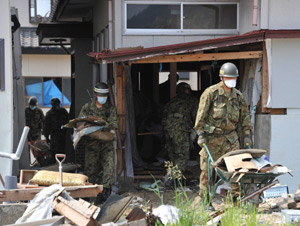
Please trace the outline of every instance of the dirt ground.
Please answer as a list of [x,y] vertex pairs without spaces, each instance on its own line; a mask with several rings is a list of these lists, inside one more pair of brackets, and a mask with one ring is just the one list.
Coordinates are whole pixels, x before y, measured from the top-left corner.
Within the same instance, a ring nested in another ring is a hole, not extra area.
[[[135,184],[136,191],[122,194],[122,196],[127,196],[131,195],[135,197],[134,198],[131,204],[128,208],[124,214],[128,214],[135,206],[140,206],[145,212],[148,206],[147,201],[151,199],[153,210],[163,204],[175,205],[175,193],[174,189],[167,189],[163,187],[160,187],[160,197],[152,191],[148,191],[140,188],[139,184]],[[266,200],[261,203],[258,210],[259,212],[258,217],[260,222],[265,224],[272,225],[276,226],[285,225],[282,218],[281,210],[287,208],[287,203],[292,198],[275,198]],[[194,186],[185,187],[185,192],[191,201],[195,200],[199,191],[198,186],[194,184]],[[224,197],[220,195],[215,195],[213,201],[213,205],[217,211],[224,209]],[[179,193],[182,193],[181,189],[176,191]]]

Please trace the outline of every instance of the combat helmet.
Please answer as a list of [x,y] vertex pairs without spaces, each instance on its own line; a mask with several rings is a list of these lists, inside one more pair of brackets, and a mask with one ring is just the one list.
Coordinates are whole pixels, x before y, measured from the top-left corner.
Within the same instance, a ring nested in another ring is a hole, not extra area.
[[109,91],[108,86],[106,83],[100,82],[96,84],[94,88],[94,93],[97,95],[105,95],[105,96],[109,95]]
[[58,98],[55,97],[51,99],[51,104],[54,108],[54,106],[59,106],[61,102],[60,101]]
[[227,62],[228,63],[224,63],[221,67],[219,72],[219,76],[226,77],[239,77],[238,69],[237,68],[233,63]]
[[190,93],[191,91],[191,87],[188,83],[184,82],[180,82],[176,87],[176,93],[178,94],[182,94],[186,91],[184,90],[189,90]]
[[30,98],[28,102],[29,105],[32,106],[36,106],[38,101],[36,97],[34,96],[30,97]]

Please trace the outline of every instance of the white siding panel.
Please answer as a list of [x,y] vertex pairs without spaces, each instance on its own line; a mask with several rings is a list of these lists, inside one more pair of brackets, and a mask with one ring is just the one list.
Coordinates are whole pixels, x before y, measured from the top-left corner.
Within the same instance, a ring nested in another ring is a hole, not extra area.
[[280,184],[289,186],[289,191],[291,194],[295,193],[298,188],[299,183],[300,179],[299,156],[300,145],[299,141],[300,127],[300,115],[271,115],[271,130],[270,160],[272,164],[279,164],[283,165],[292,170],[293,177],[287,174],[279,177]]
[[153,46],[169,45],[174,44],[183,43],[184,41],[184,36],[154,36],[153,39]]
[[22,75],[25,77],[35,77],[33,76],[42,77],[70,77],[71,75],[71,65],[70,56],[68,55],[23,55],[22,58]]
[[152,47],[153,45],[153,37],[151,36],[123,36],[123,40],[122,47],[133,47],[142,46],[146,48],[148,47]]
[[299,102],[300,91],[299,87],[300,81],[300,73],[299,69],[300,61],[300,39],[272,39],[271,60],[271,96],[272,108],[300,108],[300,100]]
[[269,29],[299,29],[300,27],[300,22],[299,24],[300,18],[300,1],[298,0],[275,0],[277,1],[271,0],[273,1],[269,1]]

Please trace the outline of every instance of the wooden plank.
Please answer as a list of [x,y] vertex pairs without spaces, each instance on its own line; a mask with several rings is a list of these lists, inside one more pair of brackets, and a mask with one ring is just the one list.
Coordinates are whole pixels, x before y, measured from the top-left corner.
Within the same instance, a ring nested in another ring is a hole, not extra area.
[[266,43],[264,41],[263,46],[263,51],[262,68],[262,94],[261,109],[262,113],[268,113],[268,110],[266,106],[267,104],[269,92],[269,82],[268,67],[268,63],[266,47]]
[[[35,196],[35,195],[41,191],[44,187],[40,188],[21,189],[1,190],[0,191],[0,202],[11,201],[19,201],[32,200]],[[95,197],[100,193],[101,193],[103,189],[103,185],[90,185],[88,186],[77,186],[65,187],[65,191],[70,192],[70,196],[74,198],[87,197]]]
[[176,62],[174,63],[170,63],[170,99],[171,99],[176,96],[176,92],[177,76],[177,64]]
[[153,57],[134,61],[134,63],[138,64],[145,63],[162,63],[183,62],[203,61],[220,60],[225,60],[240,59],[244,59],[261,58],[263,54],[262,51],[247,51],[245,52],[236,52],[214,53],[202,53],[192,54],[172,55]]

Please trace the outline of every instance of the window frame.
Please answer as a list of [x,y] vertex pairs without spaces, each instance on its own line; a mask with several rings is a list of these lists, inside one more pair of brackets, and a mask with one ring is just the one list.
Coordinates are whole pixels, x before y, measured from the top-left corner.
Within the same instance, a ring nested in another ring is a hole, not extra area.
[[[61,96],[62,101],[61,106],[66,108],[70,108],[71,105],[64,105],[64,79],[72,79],[69,77],[45,77],[31,76],[22,77],[24,78],[24,97],[25,105],[27,105],[26,96],[26,79],[41,79],[42,85],[42,103],[38,103],[38,107],[43,108],[50,108],[52,107],[45,106],[44,103],[44,83],[45,79],[49,78],[53,79],[51,78],[61,79],[61,83],[62,89],[61,87],[62,98]],[[69,100],[70,102],[72,101],[70,100]]]
[[1,37],[0,42],[0,91],[4,91],[5,89],[5,50],[4,52],[5,44],[5,39],[2,39]]
[[[32,24],[38,24],[42,22],[48,22],[48,20],[50,15],[51,9],[52,3],[53,5],[53,0],[49,0],[50,3],[49,14],[46,21],[40,20],[40,19],[37,14],[38,13],[37,10],[37,1],[39,0],[30,0],[28,1],[29,7],[29,23]],[[33,8],[34,10],[34,15],[32,15],[32,11],[30,10]],[[31,4],[33,1],[34,6],[32,8],[31,5]]]
[[[123,7],[124,21],[123,25],[124,27],[123,31],[123,35],[208,35],[239,34],[239,20],[240,16],[239,15],[240,11],[239,6],[239,2],[182,2],[184,1],[178,2],[174,2],[170,1],[166,2],[157,1],[124,1]],[[127,29],[127,5],[131,4],[144,4],[151,5],[149,4],[158,5],[180,5],[180,29]],[[237,5],[237,16],[236,20],[237,24],[236,29],[183,29],[183,5]]]

